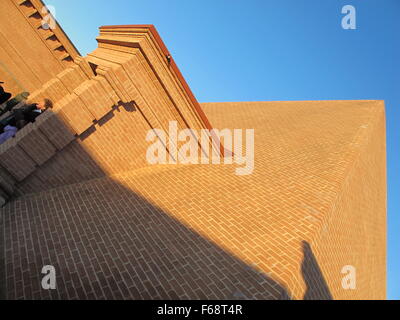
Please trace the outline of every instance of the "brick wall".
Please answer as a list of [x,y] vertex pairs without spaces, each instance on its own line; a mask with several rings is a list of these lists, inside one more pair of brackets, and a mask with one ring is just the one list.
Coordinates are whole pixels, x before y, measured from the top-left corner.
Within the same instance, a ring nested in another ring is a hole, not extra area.
[[2,176],[0,187],[9,198],[14,192],[19,195],[45,190],[64,185],[141,168],[148,165],[145,157],[148,144],[145,138],[148,131],[154,128],[164,129],[168,133],[169,122],[173,120],[177,122],[179,128],[204,128],[205,125],[180,81],[173,74],[163,56],[153,47],[141,48],[133,48],[122,43],[112,44],[100,42],[99,48],[85,58],[75,57],[75,62],[46,83],[29,97],[30,102],[36,102],[44,98],[50,98],[54,103],[54,107],[40,116],[34,124],[30,124],[18,132],[15,138],[9,140],[0,147],[0,165],[7,174]]
[[78,52],[57,23],[55,29],[42,28],[42,20],[48,14],[43,11],[43,2],[39,0],[29,0],[25,1],[15,0],[2,0],[0,3],[0,80],[5,82],[4,86],[7,91],[15,95],[23,91],[27,91],[32,92],[38,89],[64,69],[72,65],[74,59],[78,54]]
[[[379,103],[372,115],[369,127],[360,127],[359,151],[354,155],[355,161],[348,170],[346,178],[341,182],[340,191],[332,208],[312,242],[315,255],[327,280],[333,297],[343,299],[386,299],[386,161],[385,116],[383,103]],[[337,272],[347,265],[355,266],[356,274],[356,290],[344,290],[340,284],[344,274]],[[316,280],[314,284],[315,291],[310,293],[310,298],[319,296],[317,291],[321,284]]]
[[[226,248],[242,260],[257,263],[258,267],[288,288],[291,297],[298,299],[386,299],[386,159],[385,118],[384,101],[300,101],[293,102],[207,103],[202,106],[215,127],[242,128],[255,128],[255,169],[251,177],[238,179],[231,174],[220,175],[217,169],[212,175],[214,185],[218,185],[217,191],[225,196],[223,202],[216,198],[212,200],[214,206],[221,205],[221,212],[234,212],[235,227],[224,228],[223,220],[216,220],[218,232],[200,221],[200,214],[196,213],[196,219],[186,218],[185,214],[179,214],[179,219]],[[347,290],[342,287],[343,266],[354,266],[356,273],[356,288]],[[204,182],[206,174],[199,174],[191,179],[201,186]],[[197,198],[190,196],[193,203],[211,196],[202,194]],[[156,198],[160,196],[146,195],[151,201],[160,205]],[[168,200],[167,208],[172,212],[175,204]],[[243,243],[234,243],[239,236]],[[242,218],[243,210],[247,214]]]

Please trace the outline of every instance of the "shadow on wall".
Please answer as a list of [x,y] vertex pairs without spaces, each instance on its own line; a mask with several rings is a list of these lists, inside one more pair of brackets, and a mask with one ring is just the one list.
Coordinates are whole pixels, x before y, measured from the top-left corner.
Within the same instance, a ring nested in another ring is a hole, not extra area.
[[[145,129],[143,124],[144,120],[138,125],[141,116],[133,102],[116,104],[101,119],[85,124],[85,130],[78,135],[74,134],[78,129],[69,127],[56,113],[48,110],[36,120],[34,124],[29,124],[17,132],[16,137],[8,140],[1,147],[0,161],[4,170],[0,170],[0,184],[9,197],[17,189],[16,195],[35,193],[57,187],[143,167],[147,165],[145,157]],[[132,137],[131,133],[136,129],[143,132],[143,137],[140,135]],[[83,153],[82,149],[87,149]],[[11,173],[11,178],[7,173]]]
[[4,240],[4,218],[2,213],[0,211],[0,300],[4,300],[7,296],[6,291],[6,286],[5,279],[6,281],[5,274],[6,269],[5,256],[5,244],[3,240]]
[[322,272],[314,255],[311,248],[310,244],[306,241],[302,241],[303,257],[301,268],[303,278],[306,284],[306,291],[303,298],[305,300],[332,300],[333,298],[330,291],[328,286],[322,274]]
[[[289,299],[290,295],[286,288],[265,274],[246,264],[185,225],[129,188],[109,177],[103,172],[102,178],[58,187],[48,191],[34,193],[13,199],[1,210],[5,235],[4,252],[4,265],[2,292],[6,299],[218,299]],[[75,154],[79,154],[79,161],[72,163],[76,172],[96,165],[96,160],[79,144],[74,144]],[[42,277],[41,270],[44,265],[54,265],[56,272],[57,290],[42,290],[41,285]],[[76,139],[83,140],[102,129],[103,124],[114,121],[113,110]],[[48,181],[63,181],[62,176],[70,173],[62,169],[71,166],[64,160]],[[52,166],[68,146],[41,166]],[[117,112],[137,112],[134,105],[126,104]],[[111,133],[123,139],[124,132],[116,126]],[[98,165],[91,171],[98,172],[103,169]]]
[[[6,299],[241,299],[290,299],[290,294],[285,287],[264,273],[247,264],[180,222],[169,213],[148,201],[133,190],[135,177],[127,175],[123,185],[109,177],[59,187],[48,191],[15,198],[1,209],[4,229],[4,261],[5,271],[1,276],[3,284],[0,289]],[[303,242],[304,258],[301,270],[308,289],[303,299],[332,299],[331,295],[308,243]],[[56,272],[57,290],[42,290],[41,285],[42,277],[41,270],[44,265],[54,265]],[[93,166],[96,162],[81,144],[77,144],[80,162],[73,166]],[[97,130],[101,130],[102,123],[113,121],[111,113],[100,121],[96,130],[90,129],[81,134],[77,139],[84,139]],[[124,133],[116,126],[112,134],[123,138]],[[135,112],[135,107],[124,106],[125,112]],[[99,165],[95,171],[102,171]]]
[[[214,299],[289,299],[289,294],[285,287],[232,255],[186,226],[136,193],[110,178],[103,178],[69,186],[43,193],[14,200],[2,210],[5,216],[6,262],[7,299]],[[53,265],[57,271],[57,290],[41,290],[41,268],[45,265]],[[19,254],[13,246],[27,240],[16,237],[21,232],[33,238]],[[22,225],[16,222],[23,221]]]

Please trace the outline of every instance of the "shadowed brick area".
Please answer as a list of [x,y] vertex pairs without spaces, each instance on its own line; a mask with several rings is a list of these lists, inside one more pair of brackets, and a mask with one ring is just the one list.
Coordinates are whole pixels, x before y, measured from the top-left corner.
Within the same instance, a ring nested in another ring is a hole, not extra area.
[[[102,299],[149,299],[188,298],[192,299],[209,298],[221,299],[285,297],[286,291],[274,281],[262,273],[255,270],[218,247],[144,199],[111,179],[101,179],[48,192],[39,196],[30,196],[9,205],[4,211],[7,234],[6,239],[7,293],[9,299],[43,299],[50,298],[73,299],[91,298]],[[57,271],[57,290],[45,291],[40,288],[41,267],[48,264],[54,265]]]
[[[141,299],[152,298],[267,299],[294,298],[298,299],[335,298],[349,299],[372,298],[385,299],[385,214],[386,206],[384,118],[383,103],[378,101],[326,101],[322,102],[287,102],[203,104],[204,110],[215,128],[255,128],[255,170],[251,176],[235,176],[235,165],[156,166],[21,197],[6,205],[1,211],[3,217],[7,298],[120,298]],[[55,265],[57,272],[57,290],[45,291],[40,288],[41,268],[47,264]],[[343,265],[354,265],[357,270],[357,290],[344,290],[341,286]]]

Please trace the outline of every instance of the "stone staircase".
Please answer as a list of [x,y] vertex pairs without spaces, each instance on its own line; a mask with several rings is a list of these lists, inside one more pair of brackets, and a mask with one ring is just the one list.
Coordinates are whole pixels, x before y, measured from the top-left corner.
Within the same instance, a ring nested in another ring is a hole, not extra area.
[[[0,146],[0,203],[4,204],[13,195],[21,193],[16,192],[20,186],[42,166],[68,145],[112,110],[113,106],[117,105],[121,100],[104,77],[97,76],[85,59],[77,57],[74,65],[68,68],[49,81],[41,88],[30,95],[28,101],[37,102],[44,98],[48,98],[53,101],[54,105],[53,109],[47,111],[34,122],[19,130],[14,138],[8,140]],[[33,189],[38,185],[32,184]],[[25,102],[21,102],[17,107]]]
[[[34,123],[29,124],[17,133],[15,137],[0,145],[0,203],[3,204],[12,197],[49,190],[53,188],[147,167],[146,152],[149,144],[146,140],[147,132],[155,128],[163,129],[168,135],[169,121],[178,122],[178,128],[211,129],[209,122],[179,71],[172,58],[166,58],[166,49],[153,26],[113,26],[100,28],[99,47],[86,57],[75,56],[71,64],[29,96],[28,102],[37,102],[45,98],[52,100],[54,107],[38,117]],[[220,149],[219,142],[211,146]]]

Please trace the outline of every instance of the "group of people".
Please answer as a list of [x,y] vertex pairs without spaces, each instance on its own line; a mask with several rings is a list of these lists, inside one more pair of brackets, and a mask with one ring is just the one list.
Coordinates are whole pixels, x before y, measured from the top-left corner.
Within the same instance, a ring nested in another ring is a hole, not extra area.
[[53,107],[51,100],[45,99],[38,103],[29,104],[25,104],[21,107],[13,108],[29,96],[29,93],[25,92],[18,95],[10,100],[12,95],[9,93],[4,91],[3,87],[0,84],[0,105],[5,103],[5,108],[2,110],[0,110],[1,115],[9,111],[10,113],[9,115],[0,120],[0,145],[6,141],[14,136],[17,132],[19,130],[29,123],[34,122],[37,117],[46,110]]

